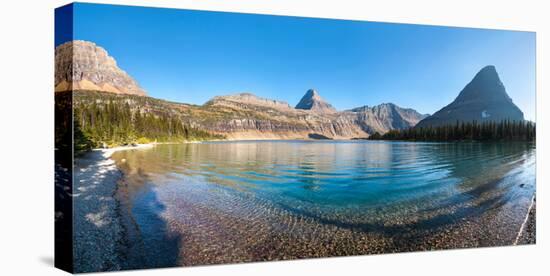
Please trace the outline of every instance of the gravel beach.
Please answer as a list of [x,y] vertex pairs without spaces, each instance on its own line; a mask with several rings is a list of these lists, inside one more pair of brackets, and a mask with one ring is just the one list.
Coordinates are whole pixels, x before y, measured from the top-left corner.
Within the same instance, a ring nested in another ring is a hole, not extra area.
[[524,223],[524,227],[519,231],[516,243],[518,245],[531,244],[535,244],[536,242],[536,198],[534,198],[532,203],[532,207],[529,212],[527,217]]
[[116,197],[118,183],[123,174],[117,168],[114,161],[110,158],[111,154],[117,151],[151,147],[151,145],[140,145],[136,147],[123,147],[101,150],[94,150],[75,160],[73,195],[74,209],[73,213],[74,221],[74,264],[75,272],[112,271],[120,270],[125,268],[125,259],[124,254],[126,245],[124,241],[124,229],[119,210],[120,205]]

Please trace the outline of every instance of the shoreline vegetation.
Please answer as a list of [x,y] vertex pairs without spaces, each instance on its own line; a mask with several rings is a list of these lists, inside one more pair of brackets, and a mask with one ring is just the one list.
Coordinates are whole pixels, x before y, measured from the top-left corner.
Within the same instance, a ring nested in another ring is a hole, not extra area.
[[225,139],[223,135],[212,133],[195,127],[170,113],[171,109],[157,112],[149,112],[148,97],[132,96],[133,101],[143,100],[145,102],[133,107],[128,101],[120,103],[113,100],[117,95],[111,95],[104,93],[66,91],[68,92],[56,92],[55,97],[56,119],[56,147],[70,151],[73,147],[75,155],[79,156],[94,149],[101,149],[142,144],[169,143],[186,143],[200,141]]
[[446,125],[431,127],[415,127],[402,130],[391,130],[383,134],[375,133],[368,138],[369,140],[412,141],[448,142],[471,141],[487,142],[514,141],[534,142],[536,138],[536,124],[529,121],[504,120],[499,122],[490,121],[482,122],[473,121],[471,122],[457,122],[451,125]]
[[469,123],[461,123],[457,122],[455,125],[449,125],[434,127],[412,128],[401,130],[392,130],[382,135],[377,132],[367,138],[335,139],[321,135],[311,134],[305,139],[295,139],[252,137],[248,139],[239,139],[216,135],[212,136],[204,135],[200,138],[196,137],[191,139],[186,138],[165,139],[164,141],[152,140],[146,137],[118,140],[110,140],[110,143],[106,143],[101,140],[92,139],[81,131],[80,127],[76,127],[79,133],[75,132],[75,151],[78,155],[94,149],[109,149],[118,148],[121,150],[127,148],[133,148],[145,145],[193,143],[223,141],[261,141],[278,140],[283,141],[292,140],[315,141],[347,141],[360,140],[383,141],[431,142],[535,142],[536,138],[536,124],[528,121],[516,122],[518,121],[503,121],[498,123],[494,122],[489,122],[479,123],[475,122]]
[[121,105],[109,101],[101,108],[95,101],[91,104],[76,104],[73,111],[74,121],[73,120],[75,152],[80,152],[89,150],[93,148],[109,148],[113,147],[139,144],[162,143],[179,143],[208,140],[214,140],[223,139],[224,135],[214,134],[207,131],[199,129],[183,122],[179,118],[172,116],[168,113],[149,114],[137,108],[132,108],[129,103]]
[[[216,131],[206,128],[204,124],[217,129],[214,122],[222,119],[232,123],[233,119],[237,125],[246,123],[228,116],[237,111],[232,109],[211,113],[199,106],[170,102],[145,96],[122,95],[93,91],[73,91],[68,92],[56,92],[56,108],[62,109],[73,106],[72,125],[74,132],[74,151],[77,156],[93,149],[152,143],[184,143],[205,141],[266,140],[372,140],[450,142],[474,141],[481,142],[520,141],[533,142],[536,138],[536,126],[534,122],[517,120],[457,122],[449,125],[413,127],[392,129],[384,133],[380,133],[371,129],[366,132],[365,136],[332,137],[313,131],[306,131],[302,129],[272,129],[273,125],[266,127],[259,122],[254,122],[259,129],[244,129],[237,131],[222,127]],[[248,120],[256,115],[245,113],[238,115]],[[65,127],[57,130],[63,132],[70,128]],[[58,125],[70,126],[70,122]],[[203,108],[210,108],[208,102]]]
[[[122,143],[111,143],[107,144],[103,142],[95,143],[95,145],[100,145],[95,147],[89,144],[84,147],[80,146],[78,150],[75,150],[75,154],[79,156],[93,150],[112,150],[117,151],[122,150],[143,148],[149,146],[168,144],[187,144],[207,142],[228,142],[251,141],[343,141],[391,141],[414,142],[478,142],[483,143],[506,142],[535,142],[535,137],[530,134],[523,133],[518,136],[513,136],[502,138],[491,138],[493,139],[465,137],[458,139],[442,139],[437,137],[440,135],[447,135],[439,131],[444,128],[437,128],[440,130],[430,130],[429,134],[425,136],[417,136],[410,133],[421,133],[426,130],[417,131],[409,129],[402,131],[391,131],[383,135],[375,134],[367,138],[335,139],[325,137],[319,138],[317,136],[304,139],[289,138],[289,139],[280,138],[272,139],[274,138],[252,137],[248,139],[224,138],[201,139],[193,140],[171,140],[162,142],[154,141],[143,137],[136,140],[132,140]],[[534,124],[527,123],[529,132],[534,133]]]

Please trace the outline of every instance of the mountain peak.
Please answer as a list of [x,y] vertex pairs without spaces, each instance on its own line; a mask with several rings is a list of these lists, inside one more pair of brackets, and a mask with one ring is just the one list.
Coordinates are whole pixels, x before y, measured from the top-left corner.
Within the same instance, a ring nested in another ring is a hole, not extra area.
[[305,96],[314,97],[320,97],[318,93],[315,89],[308,89],[305,95]]
[[295,109],[301,109],[314,111],[318,113],[333,113],[337,111],[328,103],[323,99],[321,97],[318,92],[314,89],[309,89],[301,99],[299,103],[296,105]]
[[478,101],[482,100],[489,101],[501,101],[512,102],[511,98],[509,97],[503,84],[496,70],[495,66],[489,65],[481,69],[459,94],[455,101],[462,102],[468,102],[473,100]]
[[420,122],[417,126],[421,127],[454,124],[458,121],[463,122],[480,121],[494,121],[511,120],[520,121],[524,119],[522,111],[513,103],[500,79],[495,66],[490,65],[482,68],[466,86],[462,90],[453,102],[446,106],[429,117]]
[[55,52],[55,91],[91,90],[123,94],[146,95],[145,91],[140,87],[134,79],[129,76],[126,72],[119,68],[114,58],[103,48],[90,41],[77,40],[67,42],[56,47]]
[[496,67],[493,65],[488,65],[484,67],[477,73],[479,74],[483,72],[484,73],[497,74]]
[[498,73],[495,66],[491,65],[490,65],[483,67],[474,77],[471,82],[480,82],[496,84],[502,84]]

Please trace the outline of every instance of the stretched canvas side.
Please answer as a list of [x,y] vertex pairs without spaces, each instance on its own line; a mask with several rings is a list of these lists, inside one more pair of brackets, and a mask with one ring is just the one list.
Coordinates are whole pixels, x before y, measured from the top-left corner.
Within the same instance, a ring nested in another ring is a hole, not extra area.
[[[72,198],[73,192],[72,188],[73,184],[73,140],[72,91],[56,92],[54,96],[55,100],[55,190],[55,267],[68,272],[73,272],[73,205]],[[73,33],[73,5],[69,4],[55,10],[55,38],[56,42],[61,40],[72,39]],[[60,70],[56,65],[55,71]]]

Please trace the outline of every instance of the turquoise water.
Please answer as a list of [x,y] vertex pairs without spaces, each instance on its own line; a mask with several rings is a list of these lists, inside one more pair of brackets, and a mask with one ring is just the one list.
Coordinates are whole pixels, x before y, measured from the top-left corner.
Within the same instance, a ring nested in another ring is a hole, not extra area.
[[[186,264],[216,263],[308,257],[321,252],[323,256],[417,250],[422,248],[415,241],[407,241],[412,236],[428,240],[442,231],[466,222],[473,225],[463,231],[491,232],[490,228],[481,223],[505,215],[507,227],[515,227],[523,215],[525,204],[535,192],[535,145],[522,143],[426,143],[359,141],[248,141],[243,142],[215,142],[196,144],[160,145],[150,149],[118,152],[113,156],[125,174],[130,201],[131,214],[143,233],[145,246],[151,252],[151,259],[165,249],[152,241],[176,237],[180,241],[174,251],[180,252],[174,262]],[[325,245],[323,239],[350,245],[342,247]],[[210,254],[203,258],[195,256],[206,250]],[[466,244],[484,245],[483,241],[459,243]],[[510,238],[515,234],[512,229],[503,235]],[[272,242],[273,237],[280,237],[280,242]],[[293,248],[302,243],[304,248]],[[503,215],[505,209],[513,210]]]

